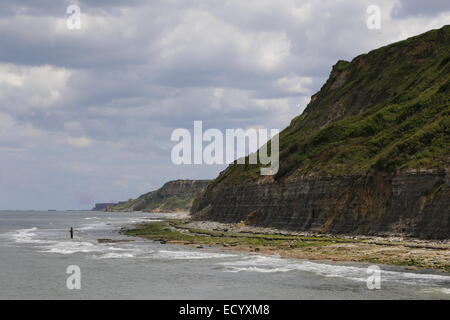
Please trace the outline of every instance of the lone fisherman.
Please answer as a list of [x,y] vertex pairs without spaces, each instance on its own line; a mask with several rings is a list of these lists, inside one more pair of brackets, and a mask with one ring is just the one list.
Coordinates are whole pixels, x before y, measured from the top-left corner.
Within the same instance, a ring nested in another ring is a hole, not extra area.
[[70,236],[72,240],[73,238],[73,227],[71,227],[70,230]]

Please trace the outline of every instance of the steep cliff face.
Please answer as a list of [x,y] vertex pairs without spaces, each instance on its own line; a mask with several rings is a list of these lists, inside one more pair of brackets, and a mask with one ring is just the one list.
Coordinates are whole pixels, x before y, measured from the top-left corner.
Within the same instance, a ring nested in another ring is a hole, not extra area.
[[382,48],[357,57],[350,62],[340,61],[333,67],[330,77],[318,93],[314,95],[304,113],[295,119],[280,135],[280,169],[274,177],[261,177],[259,173],[260,165],[231,165],[215,179],[195,201],[191,211],[196,218],[233,222],[245,221],[250,224],[297,230],[311,230],[323,232],[373,234],[400,234],[426,238],[450,238],[450,203],[449,174],[450,150],[450,25]]
[[392,234],[428,238],[450,238],[450,193],[449,174],[444,170],[440,171],[407,172],[394,174],[381,173],[362,176],[312,176],[284,183],[257,183],[241,184],[220,189],[207,190],[196,202],[194,209],[196,219],[206,219],[231,223],[244,222],[250,225],[264,226],[292,230],[304,230],[328,233],[351,233],[371,235],[385,235]]
[[109,207],[117,205],[117,203],[96,203],[93,209],[91,210],[94,211],[102,211]]
[[171,181],[165,184],[159,189],[140,196],[139,198],[130,200],[108,209],[112,211],[141,211],[164,212],[168,212],[189,211],[190,208],[195,197],[206,185],[210,181],[206,180],[178,180],[174,181]]

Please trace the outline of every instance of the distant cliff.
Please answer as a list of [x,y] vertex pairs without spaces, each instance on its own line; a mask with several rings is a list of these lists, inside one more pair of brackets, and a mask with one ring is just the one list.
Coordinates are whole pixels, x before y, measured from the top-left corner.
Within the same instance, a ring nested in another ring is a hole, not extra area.
[[309,230],[323,232],[369,234],[394,234],[427,238],[450,238],[450,25],[358,56],[350,62],[340,61],[333,67],[329,78],[318,93],[312,96],[311,101],[303,113],[292,120],[291,124],[280,134],[280,169],[274,177],[264,177],[259,175],[260,165],[231,165],[212,181],[195,201],[191,210],[194,218],[230,222],[245,222],[250,225],[266,226],[294,230]]
[[96,203],[93,209],[91,210],[94,211],[102,211],[109,207],[117,205],[117,203]]
[[208,184],[209,180],[177,180],[168,182],[159,189],[145,194],[135,199],[107,208],[108,211],[139,211],[162,212],[188,212],[192,204],[193,200],[204,188]]

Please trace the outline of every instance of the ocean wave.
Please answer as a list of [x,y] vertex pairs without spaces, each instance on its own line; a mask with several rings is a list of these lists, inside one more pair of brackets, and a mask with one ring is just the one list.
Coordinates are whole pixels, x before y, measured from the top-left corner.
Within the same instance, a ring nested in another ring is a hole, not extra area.
[[85,241],[55,241],[55,242],[39,247],[41,248],[40,252],[55,253],[67,255],[68,254],[81,253],[104,252],[127,251],[128,249],[121,248],[109,246],[104,245]]
[[209,252],[187,251],[178,251],[160,250],[151,257],[155,258],[166,259],[204,259],[225,258],[235,257],[238,255],[233,254],[215,253]]
[[294,269],[286,267],[282,268],[265,268],[252,266],[250,267],[232,267],[227,269],[228,272],[239,272],[243,271],[254,272],[267,273],[271,273],[288,272],[294,270]]
[[107,253],[99,255],[94,255],[93,258],[100,259],[111,259],[128,258],[134,258],[136,257],[136,253],[132,253],[130,252],[124,253],[111,252]]
[[[27,243],[35,245],[42,252],[66,255],[78,253],[86,253],[97,259],[117,259],[121,258],[130,259],[157,259],[180,260],[215,259],[224,259],[216,264],[225,272],[247,272],[270,273],[303,272],[309,272],[326,277],[338,277],[361,282],[367,281],[368,276],[366,267],[362,266],[346,265],[287,259],[278,257],[257,255],[247,256],[240,254],[222,253],[203,251],[180,250],[175,247],[170,250],[153,250],[152,247],[144,246],[138,247],[134,244],[124,244],[98,243],[93,239],[64,240],[48,238],[49,231],[54,232],[63,229],[42,230],[36,227],[20,229],[1,235],[17,243]],[[450,276],[428,273],[406,272],[391,270],[381,270],[382,283],[398,283],[428,286],[439,289],[441,293],[450,294]],[[109,223],[95,221],[76,229],[83,230],[90,230],[111,227]],[[135,221],[136,218],[127,220]]]
[[17,243],[26,243],[33,244],[48,243],[48,241],[47,240],[39,239],[37,237],[37,232],[38,228],[36,227],[31,227],[33,228],[24,229],[20,229],[10,232],[8,232],[2,235],[4,237]]
[[445,294],[450,295],[450,288],[428,288],[423,290],[421,290],[425,293],[432,293]]
[[450,296],[450,288],[441,288],[440,291],[441,292],[445,294],[449,294]]
[[107,228],[108,224],[104,222],[95,222],[97,223],[93,223],[85,224],[75,229],[80,230],[99,230]]
[[[336,277],[345,278],[357,281],[366,282],[368,277],[367,267],[350,266],[322,263],[307,261],[301,261],[286,259],[276,257],[256,256],[241,260],[217,263],[222,266],[225,272],[262,272],[266,273],[275,272],[292,272],[299,271],[310,272],[327,277]],[[423,285],[450,285],[450,276],[422,273],[417,273],[385,270],[381,270],[382,282],[397,282],[406,284]]]

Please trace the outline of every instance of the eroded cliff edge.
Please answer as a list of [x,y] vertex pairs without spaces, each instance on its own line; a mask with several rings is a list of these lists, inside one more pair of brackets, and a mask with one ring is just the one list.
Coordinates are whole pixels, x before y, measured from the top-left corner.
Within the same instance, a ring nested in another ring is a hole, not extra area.
[[376,235],[403,235],[421,238],[432,238],[437,239],[450,238],[450,188],[448,171],[439,171],[407,172],[395,174],[382,173],[362,176],[313,176],[286,183],[253,183],[208,190],[195,202],[195,218],[231,223],[243,222],[253,225],[291,230],[318,231],[316,232]]
[[259,173],[260,165],[231,165],[214,180],[195,200],[191,210],[194,218],[227,222],[245,222],[249,224],[295,230],[376,235],[390,234],[439,239],[450,238],[450,190],[449,186],[450,140],[450,25],[388,46],[357,57],[350,62],[340,61],[333,67],[330,77],[318,93],[314,95],[302,115],[294,119],[280,135],[280,169],[274,177],[261,177]]
[[135,199],[131,199],[114,206],[108,208],[109,211],[136,211],[159,212],[188,212],[194,199],[202,190],[208,184],[209,180],[176,180],[165,183],[161,188],[142,195]]

